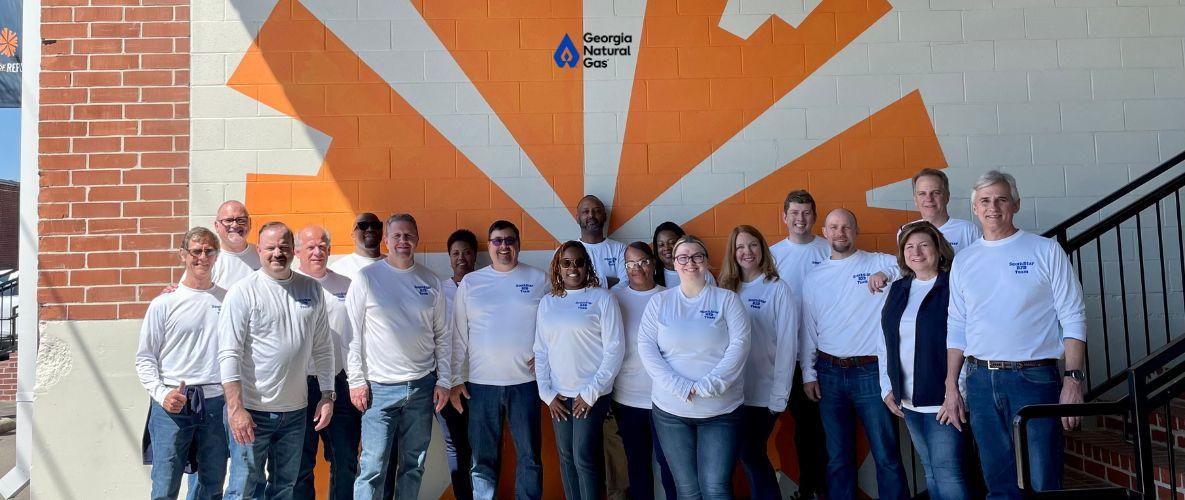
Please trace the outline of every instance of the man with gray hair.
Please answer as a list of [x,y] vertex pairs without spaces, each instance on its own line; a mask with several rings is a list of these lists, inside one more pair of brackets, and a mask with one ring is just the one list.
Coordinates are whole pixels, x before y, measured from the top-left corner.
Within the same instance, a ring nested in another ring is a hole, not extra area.
[[[240,500],[255,495],[257,484],[264,481],[264,463],[270,463],[265,494],[267,498],[291,498],[299,468],[305,431],[305,409],[310,402],[307,392],[306,369],[312,359],[321,388],[333,388],[333,348],[322,288],[315,279],[292,271],[290,267],[293,256],[293,233],[283,222],[269,222],[260,229],[258,251],[263,266],[234,285],[227,293],[218,322],[219,342],[218,359],[226,403],[226,424],[230,432],[230,476],[225,499]],[[321,390],[314,419],[317,432],[329,425],[333,414],[334,390]]]
[[[316,280],[322,287],[330,332],[334,347],[334,364],[336,371],[333,387],[335,394],[343,395],[335,400],[332,420],[326,428],[318,433],[315,429],[316,406],[308,406],[306,413],[306,429],[302,457],[293,498],[300,500],[311,500],[315,498],[314,473],[319,440],[324,444],[324,457],[329,463],[329,500],[351,499],[353,495],[353,485],[358,472],[358,454],[361,414],[345,395],[349,393],[345,370],[346,352],[352,333],[345,307],[345,300],[351,280],[326,267],[331,245],[330,234],[322,226],[308,225],[296,234],[296,254],[299,259],[299,272]],[[317,379],[315,364],[310,362],[307,371],[308,396],[311,401],[320,397],[322,387]]]
[[219,206],[215,220],[215,230],[217,231],[221,246],[220,257],[215,263],[213,274],[214,283],[227,290],[236,283],[261,267],[260,257],[255,245],[248,243],[246,237],[252,226],[251,218],[244,204],[236,200],[227,200]]
[[[949,280],[946,397],[938,418],[943,422],[966,418],[957,382],[965,360],[970,366],[966,382],[967,406],[990,498],[1019,498],[1011,424],[1019,409],[1029,404],[1082,403],[1083,375],[1086,336],[1085,313],[1081,287],[1066,253],[1055,241],[1017,228],[1013,219],[1021,204],[1015,179],[1011,175],[993,170],[980,177],[972,192],[972,209],[983,228],[983,239],[962,251],[953,263]],[[1062,427],[1068,430],[1080,423],[1080,417],[1065,417],[1060,424],[1051,418],[1029,422],[1030,463],[1035,490],[1060,489],[1063,464]],[[1059,372],[1058,363],[1064,356],[1065,372]]]
[[[396,499],[409,500],[418,498],[426,456],[432,432],[433,413],[440,410],[449,400],[452,375],[450,370],[452,330],[440,279],[424,266],[415,265],[415,253],[419,240],[417,223],[410,214],[394,214],[387,221],[387,244],[390,252],[387,259],[362,268],[351,284],[346,300],[346,309],[354,335],[349,344],[347,367],[351,401],[362,413],[362,449],[359,474],[354,487],[354,499],[365,500],[385,498],[393,492]],[[391,461],[397,465],[394,492],[385,491]]]

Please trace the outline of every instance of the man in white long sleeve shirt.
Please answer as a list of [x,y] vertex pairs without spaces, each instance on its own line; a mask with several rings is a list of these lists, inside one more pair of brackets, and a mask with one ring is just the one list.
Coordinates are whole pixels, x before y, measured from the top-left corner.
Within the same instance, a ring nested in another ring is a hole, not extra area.
[[950,217],[948,207],[950,199],[949,180],[945,173],[938,169],[926,168],[920,171],[912,178],[913,196],[916,207],[924,220],[931,222],[943,235],[951,245],[956,254],[982,237],[979,227],[969,221]]
[[351,285],[346,306],[355,335],[350,343],[347,365],[351,399],[359,410],[364,411],[362,422],[362,451],[359,474],[354,489],[354,499],[365,500],[383,498],[389,461],[398,462],[394,491],[395,499],[410,500],[418,498],[427,450],[431,439],[433,414],[448,402],[451,379],[450,362],[452,333],[440,281],[428,268],[416,265],[414,257],[419,238],[416,220],[409,214],[396,213],[387,220],[387,241],[390,254],[387,259],[363,268]]
[[[260,270],[244,278],[227,292],[218,324],[219,340],[218,360],[221,378],[226,397],[226,420],[232,439],[229,444],[231,457],[230,476],[225,498],[235,500],[251,497],[264,477],[264,462],[270,463],[265,494],[269,498],[290,498],[299,468],[305,429],[305,410],[308,403],[306,372],[311,358],[320,386],[328,388],[333,386],[334,354],[322,287],[313,278],[293,272],[290,267],[294,254],[293,232],[281,222],[270,222],[261,228],[259,235]],[[333,412],[334,390],[323,390],[317,404],[315,430],[320,431],[330,423]]]
[[[826,239],[812,233],[817,219],[816,204],[811,194],[805,190],[797,190],[787,193],[780,218],[787,228],[787,237],[771,246],[770,250],[780,277],[790,288],[791,292],[801,298],[803,278],[807,272],[830,258],[830,247]],[[810,399],[803,390],[802,371],[795,365],[788,407],[795,421],[794,438],[800,471],[799,494],[802,499],[813,499],[819,493],[825,493],[825,466],[827,459],[823,426],[819,414],[818,403]],[[803,344],[800,337],[798,344]]]
[[358,215],[355,220],[352,232],[352,236],[355,246],[354,252],[336,259],[329,265],[329,269],[352,280],[356,278],[359,271],[364,267],[387,258],[381,252],[381,244],[383,237],[383,222],[374,214],[367,211]]
[[[318,433],[315,429],[316,407],[311,405],[306,410],[306,429],[300,468],[293,496],[298,500],[311,500],[316,498],[314,475],[319,441],[324,445],[326,458],[330,466],[329,496],[330,500],[349,499],[353,497],[353,487],[358,471],[358,449],[360,442],[361,414],[345,396],[335,400],[333,417],[328,427]],[[296,241],[296,254],[300,263],[298,271],[316,280],[322,287],[329,327],[334,347],[334,393],[344,395],[349,392],[345,371],[346,352],[352,333],[345,306],[346,295],[350,285],[350,279],[327,268],[326,264],[331,248],[330,236],[322,226],[310,225],[298,231]],[[315,363],[308,365],[307,390],[309,400],[317,400],[320,396],[322,387],[317,379]]]
[[[984,229],[983,239],[962,251],[954,261],[950,277],[950,301],[948,307],[948,360],[944,412],[961,418],[963,409],[957,382],[965,357],[970,366],[967,381],[967,405],[986,483],[991,498],[1020,498],[1012,436],[1013,419],[1020,408],[1030,404],[1081,403],[1086,334],[1085,313],[1081,287],[1065,251],[1053,240],[1018,229],[1012,222],[1021,205],[1015,179],[1008,174],[990,170],[977,180],[972,197],[972,209]],[[1061,426],[1069,429],[1079,424],[1080,417],[1068,417],[1059,422],[1047,418],[1028,423],[1029,451],[1034,490],[1060,489],[1063,458]],[[1064,356],[1066,372],[1059,373],[1058,362]]]
[[820,411],[825,429],[828,455],[827,477],[829,498],[844,499],[855,498],[856,476],[854,415],[858,415],[865,429],[876,465],[879,499],[902,499],[909,498],[898,447],[895,421],[881,400],[877,353],[878,340],[881,336],[880,314],[884,301],[884,293],[870,293],[867,282],[873,274],[896,264],[895,257],[885,254],[865,252],[854,247],[859,231],[855,215],[845,209],[835,209],[825,218],[824,231],[832,250],[830,258],[806,274],[803,286],[803,327],[800,359],[805,391],[811,398],[820,402]]
[[608,220],[608,214],[604,204],[599,198],[593,195],[586,195],[579,203],[577,209],[577,221],[581,231],[580,241],[584,246],[592,259],[595,272],[600,279],[601,286],[608,289],[620,282],[628,281],[624,266],[624,257],[626,245],[622,242],[607,238],[604,233],[606,224]]
[[186,276],[175,291],[158,296],[149,305],[142,325],[135,363],[138,378],[151,398],[147,428],[151,439],[152,477],[151,497],[155,499],[176,498],[191,448],[196,447],[197,479],[191,486],[191,498],[202,500],[221,498],[225,478],[227,454],[226,433],[222,418],[225,402],[219,382],[216,327],[225,290],[212,282],[211,270],[218,256],[219,243],[215,233],[197,226],[184,235],[179,255],[186,268]]
[[221,251],[213,271],[214,283],[227,291],[236,283],[261,267],[260,256],[256,246],[247,242],[247,234],[252,228],[251,218],[245,206],[237,200],[229,200],[220,205],[215,221],[215,229],[219,235]]
[[461,411],[460,397],[469,398],[469,437],[473,456],[471,472],[474,499],[491,500],[496,496],[504,413],[516,448],[515,497],[521,500],[542,498],[542,486],[540,402],[533,367],[533,348],[539,302],[550,286],[544,271],[519,262],[519,231],[513,223],[501,219],[492,224],[488,233],[488,249],[492,265],[466,275],[458,288],[454,302],[455,328],[453,366],[462,368],[467,362],[467,370],[454,372],[452,394],[453,406]]

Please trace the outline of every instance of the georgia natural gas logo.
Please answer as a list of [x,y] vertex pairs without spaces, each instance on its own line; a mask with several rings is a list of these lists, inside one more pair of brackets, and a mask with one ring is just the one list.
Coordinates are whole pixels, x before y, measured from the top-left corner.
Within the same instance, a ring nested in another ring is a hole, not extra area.
[[633,54],[632,48],[633,36],[625,33],[603,34],[584,32],[582,38],[583,45],[579,51],[569,34],[564,34],[554,53],[553,58],[558,68],[570,67],[574,68],[580,63],[586,68],[608,68],[608,59],[612,57],[627,57]]

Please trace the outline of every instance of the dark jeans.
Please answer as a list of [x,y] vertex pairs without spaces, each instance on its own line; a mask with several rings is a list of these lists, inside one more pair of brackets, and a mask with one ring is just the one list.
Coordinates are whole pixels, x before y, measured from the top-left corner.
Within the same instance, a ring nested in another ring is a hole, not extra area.
[[308,396],[310,404],[306,411],[306,427],[300,467],[293,497],[298,500],[312,500],[317,498],[314,483],[314,471],[319,440],[324,445],[323,454],[330,467],[329,500],[350,500],[353,496],[353,487],[358,471],[358,455],[361,427],[361,414],[350,401],[348,383],[344,370],[336,375],[334,384],[336,395],[333,414],[329,426],[319,432],[314,430],[316,424],[311,420],[316,413],[316,402],[320,400],[321,388],[315,376],[308,377]]
[[[1015,453],[1012,436],[1013,420],[1019,409],[1027,405],[1057,403],[1060,395],[1061,377],[1057,366],[1036,367],[1019,370],[992,370],[972,364],[967,381],[967,406],[990,499],[1020,498],[1021,494],[1017,484]],[[1032,484],[1035,490],[1060,489],[1063,458],[1062,430],[1060,420],[1055,418],[1035,420],[1028,422],[1028,433]]]
[[967,448],[968,432],[961,432],[951,425],[945,425],[938,422],[935,413],[922,413],[903,408],[912,443],[923,465],[928,492],[931,500],[965,500],[969,498],[962,460]]
[[856,425],[855,418],[859,417],[865,429],[876,466],[879,498],[885,500],[909,498],[904,471],[901,461],[896,423],[881,398],[877,362],[844,368],[819,358],[816,367],[821,391],[820,410],[826,432],[827,449],[829,456],[827,469],[828,498],[832,500],[851,500],[856,498],[858,480],[855,452]]
[[[597,399],[586,417],[576,418],[571,416],[566,420],[552,419],[560,465],[561,476],[566,499],[571,500],[599,500],[604,485],[603,458],[604,421],[609,409],[609,395]],[[573,405],[574,397],[561,402],[570,412]]]
[[472,457],[468,434],[468,404],[466,398],[461,398],[462,407],[467,412],[459,413],[450,403],[434,416],[440,425],[444,441],[446,456],[450,473],[454,496],[456,500],[472,500],[472,489],[470,477],[470,469]]
[[742,414],[740,408],[726,414],[705,418],[690,418],[673,415],[655,407],[651,412],[657,436],[665,453],[676,484],[677,496],[680,500],[728,500],[733,498],[731,476],[739,455]]
[[299,468],[305,428],[305,408],[287,412],[268,412],[247,410],[255,425],[253,442],[246,444],[238,444],[230,434],[230,426],[226,424],[226,412],[224,412],[224,421],[228,434],[229,451],[231,460],[229,477],[224,500],[241,500],[256,495],[257,485],[265,482],[264,471],[266,461],[268,472],[263,496],[269,500],[286,500],[291,498]]
[[740,460],[744,467],[750,484],[752,500],[779,500],[781,496],[776,473],[767,453],[768,442],[780,413],[773,413],[766,407],[742,406],[742,423]]
[[803,497],[810,498],[817,493],[826,493],[826,466],[828,458],[825,442],[824,430],[819,411],[819,404],[811,400],[804,393],[801,369],[796,367],[788,405],[788,409],[795,422],[794,429],[794,440],[799,469],[798,488]]
[[650,409],[636,408],[613,402],[612,410],[618,426],[618,432],[623,442],[627,459],[627,466],[629,483],[628,496],[631,500],[654,500],[654,492],[652,460],[658,463],[662,485],[668,500],[677,499],[675,483],[659,442],[656,438]]
[[169,413],[155,400],[150,403],[148,426],[152,441],[151,496],[152,500],[176,499],[191,447],[195,447],[198,464],[197,473],[191,476],[189,498],[198,500],[217,499],[222,497],[228,457],[227,436],[222,415],[224,411],[225,401],[223,396],[202,399],[203,410],[200,415],[188,412],[188,407],[181,413]]
[[471,397],[469,401],[469,436],[473,459],[471,474],[474,499],[491,500],[496,497],[504,414],[507,421],[516,453],[515,499],[520,500],[537,500],[542,498],[541,429],[541,406],[536,381],[509,386],[499,386],[468,383],[467,387]]

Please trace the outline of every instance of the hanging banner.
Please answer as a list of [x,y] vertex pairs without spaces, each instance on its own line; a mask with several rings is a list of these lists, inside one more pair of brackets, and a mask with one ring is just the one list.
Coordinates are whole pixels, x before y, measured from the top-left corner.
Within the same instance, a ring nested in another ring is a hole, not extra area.
[[22,62],[20,45],[24,42],[21,36],[22,18],[22,0],[6,0],[0,3],[0,106],[5,108],[20,107],[21,97]]

